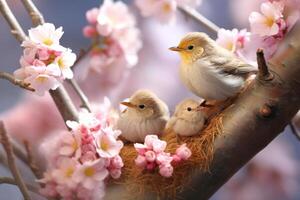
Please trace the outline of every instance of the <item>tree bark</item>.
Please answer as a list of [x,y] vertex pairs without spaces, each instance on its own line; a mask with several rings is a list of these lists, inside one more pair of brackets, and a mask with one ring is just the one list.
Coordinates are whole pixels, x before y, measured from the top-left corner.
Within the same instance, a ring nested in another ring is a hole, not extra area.
[[283,131],[286,126],[299,109],[300,105],[300,24],[298,20],[298,23],[283,42],[273,58],[269,63],[270,72],[275,76],[272,80],[256,78],[253,84],[246,89],[240,96],[234,104],[224,111],[223,130],[222,134],[216,139],[214,146],[215,147],[213,160],[210,166],[210,172],[197,174],[195,179],[187,186],[185,191],[180,194],[178,198],[187,199],[195,199],[200,200],[208,199],[231,177],[254,156],[271,142],[277,135]]

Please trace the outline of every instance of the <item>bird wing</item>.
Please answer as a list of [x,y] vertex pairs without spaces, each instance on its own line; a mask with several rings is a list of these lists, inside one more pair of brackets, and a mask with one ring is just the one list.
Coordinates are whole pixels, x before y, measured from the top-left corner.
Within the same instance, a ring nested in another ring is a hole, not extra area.
[[225,57],[219,57],[213,56],[208,59],[214,67],[224,73],[232,75],[245,76],[249,74],[249,73],[253,73],[257,72],[257,68],[256,67],[246,63],[243,61],[239,59],[232,56],[232,57],[227,56]]

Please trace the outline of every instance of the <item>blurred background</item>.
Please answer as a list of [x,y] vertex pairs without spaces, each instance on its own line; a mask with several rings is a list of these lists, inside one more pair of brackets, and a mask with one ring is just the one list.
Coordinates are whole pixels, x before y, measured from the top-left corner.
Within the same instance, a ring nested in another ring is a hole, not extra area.
[[[81,81],[82,86],[94,103],[102,102],[103,96],[108,96],[117,108],[120,101],[130,96],[136,89],[145,88],[152,90],[169,105],[172,113],[176,104],[183,99],[189,97],[197,98],[184,88],[179,79],[178,72],[179,59],[177,55],[169,51],[168,48],[177,44],[179,40],[187,31],[207,31],[195,22],[178,13],[175,25],[163,25],[150,18],[142,18],[130,0],[124,2],[130,4],[130,8],[137,18],[138,26],[141,30],[141,36],[143,43],[143,47],[139,52],[139,63],[133,68],[126,71],[126,75],[109,80],[104,82],[90,78]],[[300,155],[300,144],[291,133],[288,126],[285,131],[242,169],[224,186],[216,193],[212,199],[219,200],[271,200],[300,199],[300,192],[299,187],[300,175],[298,170]],[[57,128],[63,127],[62,121],[49,96],[41,97],[28,94],[19,88],[12,85],[7,81],[0,79],[0,119],[5,121],[8,131],[18,140],[27,139],[38,147],[38,143]],[[63,45],[70,48],[78,54],[80,50],[89,47],[90,40],[83,37],[82,29],[87,23],[85,17],[86,11],[101,4],[100,0],[49,0],[47,1],[34,1],[47,21],[53,23],[57,26],[62,26],[65,32],[61,41]],[[198,9],[202,14],[224,29],[240,28],[248,28],[248,17],[250,12],[259,8],[259,0],[204,0]],[[22,50],[17,42],[12,36],[6,22],[0,17],[0,71],[12,72],[19,67],[19,60]],[[31,23],[19,0],[8,0],[8,1],[25,31],[31,27]],[[0,185],[0,199],[22,199],[18,191],[14,186]],[[76,75],[80,78],[81,69],[86,67],[86,61],[82,61]],[[9,172],[5,168],[0,168],[0,176],[7,176]],[[29,172],[24,169],[28,179],[32,178]],[[119,73],[113,70],[108,73]],[[214,39],[217,35],[211,35]]]

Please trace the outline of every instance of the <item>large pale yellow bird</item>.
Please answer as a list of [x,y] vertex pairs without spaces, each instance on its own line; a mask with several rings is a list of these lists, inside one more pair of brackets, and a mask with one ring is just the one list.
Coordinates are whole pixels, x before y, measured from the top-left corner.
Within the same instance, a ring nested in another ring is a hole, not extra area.
[[170,50],[179,52],[181,58],[180,73],[181,78],[186,87],[195,94],[207,100],[224,100],[235,95],[243,86],[247,77],[252,73],[256,72],[258,70],[254,66],[247,64],[229,51],[221,47],[205,33],[197,32],[193,32],[187,34],[180,42],[177,47],[171,47]]
[[129,101],[120,102],[128,108],[120,114],[120,117],[117,123],[117,128],[122,131],[122,137],[131,142],[144,142],[145,137],[150,134],[161,135],[163,132],[166,124],[169,119],[169,110],[167,105],[153,93],[148,90],[139,90],[130,97]]

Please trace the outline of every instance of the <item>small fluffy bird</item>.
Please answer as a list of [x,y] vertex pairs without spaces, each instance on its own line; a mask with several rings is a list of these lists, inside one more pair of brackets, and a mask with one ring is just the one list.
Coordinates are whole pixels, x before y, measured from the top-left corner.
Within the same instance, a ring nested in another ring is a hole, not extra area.
[[121,102],[121,104],[127,106],[127,109],[120,114],[120,117],[117,123],[117,128],[122,131],[122,137],[127,140],[131,142],[144,142],[144,138],[149,134],[161,135],[163,132],[166,124],[169,119],[169,111],[168,106],[153,93],[147,90],[139,90],[130,97],[129,102]]
[[191,136],[199,134],[200,132],[203,128],[205,124],[205,122],[207,118],[206,113],[203,112],[198,106],[199,106],[199,102],[195,100],[191,99],[186,99],[179,103],[176,107],[175,111],[173,115],[168,122],[166,126],[166,129],[171,129],[177,134],[181,136]]
[[244,62],[228,50],[221,47],[205,33],[197,32],[193,32],[187,34],[181,41],[177,47],[171,47],[170,50],[179,52],[181,58],[180,75],[185,86],[195,94],[207,100],[224,100],[237,94],[244,84],[249,75],[256,72],[257,68]]

